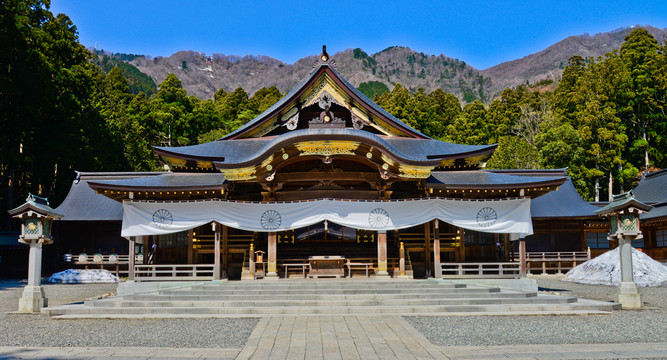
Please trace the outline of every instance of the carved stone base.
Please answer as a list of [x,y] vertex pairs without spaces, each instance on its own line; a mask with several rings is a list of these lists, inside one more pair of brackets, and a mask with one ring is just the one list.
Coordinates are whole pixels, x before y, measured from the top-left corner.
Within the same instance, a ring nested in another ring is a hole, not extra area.
[[638,309],[642,308],[642,303],[641,298],[635,283],[633,282],[621,282],[619,286],[620,293],[617,296],[617,302],[621,304],[623,309]]
[[278,280],[279,278],[277,272],[267,272],[265,277],[263,278],[266,280]]
[[48,300],[45,296],[42,286],[35,286],[28,285],[24,289],[22,296],[19,300],[19,307],[18,311],[26,313],[36,313],[40,312],[42,308],[48,306]]

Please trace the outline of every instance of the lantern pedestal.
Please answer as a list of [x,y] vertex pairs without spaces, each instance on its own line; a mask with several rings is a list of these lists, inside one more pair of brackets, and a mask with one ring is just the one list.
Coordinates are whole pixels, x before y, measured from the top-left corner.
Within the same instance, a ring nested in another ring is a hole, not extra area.
[[633,278],[632,247],[632,241],[643,237],[640,228],[640,214],[649,211],[652,207],[636,200],[633,195],[632,191],[613,196],[612,201],[607,205],[596,211],[598,215],[610,218],[610,232],[607,238],[611,241],[618,240],[619,246],[621,273],[621,281],[619,287],[619,293],[616,298],[624,309],[638,309],[642,307],[640,296]]
[[64,216],[56,212],[49,205],[48,199],[30,194],[24,204],[14,209],[9,210],[9,214],[14,217],[21,219],[21,233],[18,240],[19,242],[30,246],[29,257],[28,284],[24,289],[22,296],[19,301],[19,312],[25,312],[29,313],[40,312],[42,308],[47,306],[48,303],[41,285],[42,246],[54,242],[51,235],[52,221],[60,219]]
[[641,298],[633,278],[632,248],[631,243],[633,237],[625,236],[619,236],[621,275],[621,282],[619,285],[619,293],[617,296],[617,302],[621,304],[623,309],[640,309],[642,306]]
[[41,309],[48,306],[48,300],[45,296],[42,286],[35,286],[28,285],[24,289],[22,296],[19,300],[19,312],[26,313],[39,313]]
[[29,313],[34,312],[40,312],[42,308],[48,306],[48,302],[41,284],[42,243],[38,242],[30,242],[28,280],[28,284],[24,289],[22,296],[19,300],[19,312]]

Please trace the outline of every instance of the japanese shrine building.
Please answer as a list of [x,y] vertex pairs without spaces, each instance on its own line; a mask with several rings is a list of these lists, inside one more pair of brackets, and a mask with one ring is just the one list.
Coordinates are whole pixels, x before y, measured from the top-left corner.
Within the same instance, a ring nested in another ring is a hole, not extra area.
[[[496,145],[463,145],[434,140],[410,127],[367,98],[339,74],[326,51],[321,54],[310,75],[278,102],[244,126],[217,141],[191,146],[154,148],[170,171],[147,173],[80,173],[66,200],[56,210],[66,215],[58,226],[60,249],[108,248],[115,244],[120,253],[148,252],[155,242],[157,263],[188,264],[216,264],[216,277],[241,277],[254,251],[265,251],[267,276],[285,275],[282,265],[302,261],[310,256],[329,255],[371,262],[376,275],[393,276],[399,260],[407,261],[416,276],[430,275],[439,262],[490,261],[507,260],[514,248],[509,240],[532,234],[536,247],[549,243],[550,249],[581,249],[587,242],[587,233],[607,233],[591,206],[580,198],[564,170],[483,170]],[[81,240],[82,226],[95,236]]]

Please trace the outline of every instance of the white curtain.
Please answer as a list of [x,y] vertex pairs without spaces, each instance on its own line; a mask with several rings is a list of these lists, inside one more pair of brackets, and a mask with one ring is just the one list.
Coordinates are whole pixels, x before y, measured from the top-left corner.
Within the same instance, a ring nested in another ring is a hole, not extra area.
[[494,233],[521,233],[529,235],[533,233],[530,211],[530,199],[480,200],[482,201],[433,198],[426,199],[379,201],[352,201],[328,199],[296,202],[276,202],[266,203],[217,200],[152,202],[138,201],[125,201],[123,205],[124,211],[122,229],[122,236],[135,236],[165,234],[183,231],[214,221],[230,227],[251,231],[274,232],[300,228],[326,220],[345,226],[359,229],[383,231],[412,227],[436,219],[470,230]]

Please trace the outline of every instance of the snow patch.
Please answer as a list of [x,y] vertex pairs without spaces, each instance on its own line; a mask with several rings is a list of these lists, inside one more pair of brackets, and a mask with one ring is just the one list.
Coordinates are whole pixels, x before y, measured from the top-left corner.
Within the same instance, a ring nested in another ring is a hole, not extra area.
[[211,66],[207,66],[209,67],[199,69],[199,70],[204,71],[214,72],[213,71],[213,70]]
[[[620,271],[620,251],[618,247],[571,269],[562,280],[586,284],[597,284],[613,286],[618,286],[621,278]],[[632,248],[632,257],[635,283],[641,287],[654,287],[667,286],[667,267],[640,251]]]
[[116,283],[120,282],[120,279],[107,270],[101,269],[69,269],[53,274],[47,281],[51,283]]

